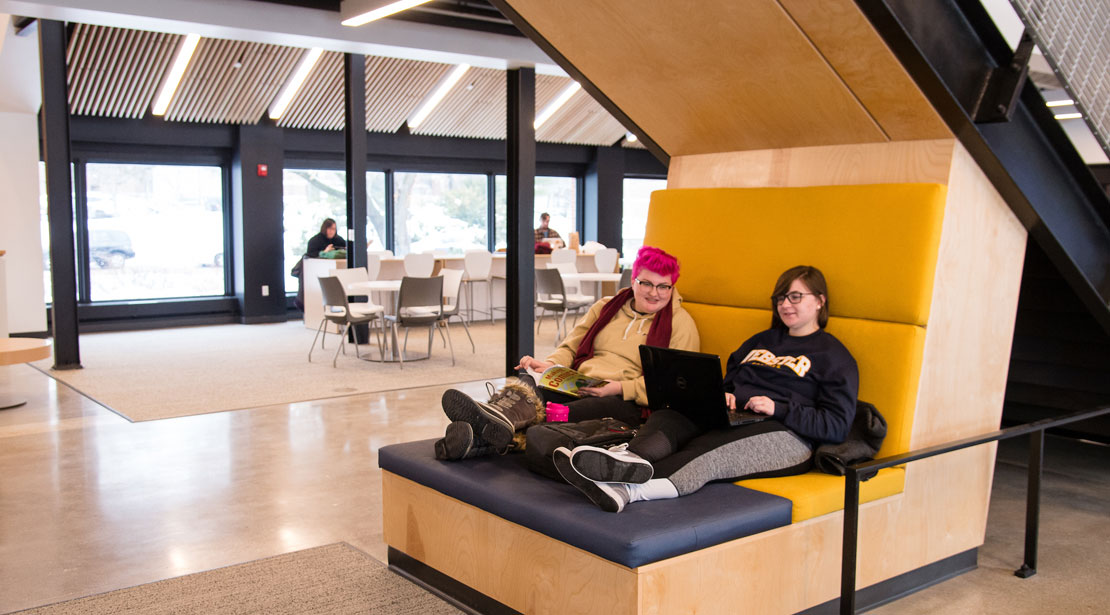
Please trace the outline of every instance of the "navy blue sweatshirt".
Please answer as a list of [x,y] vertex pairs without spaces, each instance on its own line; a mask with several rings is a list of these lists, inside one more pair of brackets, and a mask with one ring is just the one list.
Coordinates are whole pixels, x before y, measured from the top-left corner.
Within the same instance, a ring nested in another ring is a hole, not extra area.
[[853,421],[858,390],[858,370],[855,360],[839,340],[822,329],[810,335],[794,337],[785,329],[769,329],[748,339],[728,359],[725,380],[725,390],[736,395],[738,408],[742,408],[750,397],[763,395],[775,401],[774,418],[816,446],[825,442],[839,443],[845,440]]

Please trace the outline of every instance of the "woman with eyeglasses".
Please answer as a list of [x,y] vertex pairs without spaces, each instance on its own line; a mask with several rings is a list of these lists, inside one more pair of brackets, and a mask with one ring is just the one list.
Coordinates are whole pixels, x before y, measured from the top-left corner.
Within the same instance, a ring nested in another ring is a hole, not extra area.
[[855,413],[858,384],[857,364],[847,349],[825,329],[829,311],[829,295],[823,274],[815,267],[801,266],[789,269],[780,276],[773,291],[771,328],[749,338],[729,357],[724,382],[728,407],[747,409],[771,418],[763,421],[729,428],[706,430],[678,412],[667,410],[654,411],[636,436],[624,447],[609,450],[586,446],[555,450],[554,462],[561,475],[605,511],[619,512],[630,502],[678,497],[695,492],[710,481],[801,474],[811,469],[813,452],[820,443],[841,443],[847,438]]
[[697,351],[701,346],[694,320],[681,305],[681,298],[674,286],[679,276],[679,264],[676,258],[659,248],[644,246],[639,251],[632,268],[633,278],[631,287],[596,302],[555,350],[544,359],[524,355],[518,363],[517,369],[541,372],[554,365],[568,366],[590,377],[608,381],[601,387],[580,389],[582,397],[578,398],[536,387],[530,376],[511,378],[505,387],[493,394],[488,402],[480,402],[455,389],[446,391],[442,400],[443,409],[452,422],[436,446],[437,458],[458,459],[507,450],[511,447],[514,435],[543,420],[546,401],[567,404],[570,423],[610,416],[637,427],[642,420],[641,408],[648,405],[638,346],[643,344]]

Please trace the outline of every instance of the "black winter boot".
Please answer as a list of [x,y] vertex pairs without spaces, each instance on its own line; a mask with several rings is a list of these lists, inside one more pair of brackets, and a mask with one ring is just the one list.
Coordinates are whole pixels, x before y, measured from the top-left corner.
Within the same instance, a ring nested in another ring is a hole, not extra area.
[[544,405],[534,390],[529,386],[516,378],[509,378],[502,389],[492,394],[488,402],[476,401],[460,391],[452,389],[446,390],[442,398],[442,406],[447,416],[453,421],[462,421],[471,424],[474,435],[501,452],[505,451],[513,441],[514,432],[544,420]]
[[497,450],[479,438],[475,437],[471,425],[457,420],[447,426],[444,437],[434,443],[435,458],[442,460],[457,460],[488,455],[497,454]]

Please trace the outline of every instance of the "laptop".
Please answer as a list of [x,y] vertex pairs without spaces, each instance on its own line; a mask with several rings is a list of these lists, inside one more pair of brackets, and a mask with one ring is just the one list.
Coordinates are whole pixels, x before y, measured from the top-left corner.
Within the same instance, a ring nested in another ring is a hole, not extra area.
[[[679,412],[704,428],[721,428],[748,424],[767,420],[769,416],[742,409],[730,410],[726,403],[719,357],[715,355],[682,350],[641,345],[640,352],[649,406],[652,410],[670,409]],[[738,406],[743,404],[744,400],[737,400]]]

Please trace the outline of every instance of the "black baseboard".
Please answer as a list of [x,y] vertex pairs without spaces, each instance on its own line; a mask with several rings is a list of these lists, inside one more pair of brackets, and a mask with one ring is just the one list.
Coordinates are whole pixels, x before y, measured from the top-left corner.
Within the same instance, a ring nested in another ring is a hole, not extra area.
[[[857,591],[856,602],[858,612],[873,609],[976,568],[978,548],[974,548]],[[468,612],[490,615],[520,615],[517,611],[475,590],[415,559],[389,546],[388,551],[388,561],[390,568]],[[798,615],[822,615],[839,613],[839,597],[802,611]]]
[[241,317],[238,321],[242,324],[258,324],[279,323],[286,322],[289,317],[285,314],[278,314],[276,315],[269,315],[245,317]]
[[396,549],[389,547],[387,559],[390,569],[402,575],[468,613],[487,615],[520,615],[519,612],[473,589]]
[[[977,568],[977,556],[978,549],[974,548],[856,591],[856,612],[862,612],[873,609],[964,573]],[[839,597],[803,611],[798,615],[834,615],[840,613]]]

